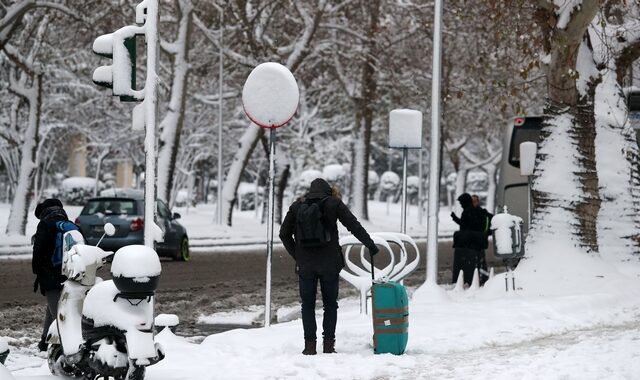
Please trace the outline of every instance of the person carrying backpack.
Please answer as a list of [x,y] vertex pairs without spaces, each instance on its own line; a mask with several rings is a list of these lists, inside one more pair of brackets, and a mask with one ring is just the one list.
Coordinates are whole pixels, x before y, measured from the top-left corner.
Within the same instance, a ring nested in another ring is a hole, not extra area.
[[34,284],[34,292],[40,289],[41,294],[45,296],[47,301],[47,309],[41,337],[38,347],[41,351],[47,351],[46,339],[49,327],[55,318],[62,285],[66,278],[61,272],[62,262],[62,235],[67,231],[80,229],[74,223],[70,222],[60,200],[56,199],[48,199],[38,204],[35,210],[35,216],[40,220],[35,234],[32,239],[33,245],[32,270],[36,277]]
[[337,319],[339,274],[344,266],[344,259],[339,242],[337,223],[338,219],[374,256],[379,250],[367,232],[336,194],[324,179],[318,178],[313,180],[306,195],[293,203],[290,207],[282,223],[279,236],[287,251],[296,262],[296,272],[299,278],[299,284],[305,345],[303,355],[316,355],[316,329],[315,308],[317,285],[320,282],[324,310],[323,323],[323,353],[335,353],[335,331]]

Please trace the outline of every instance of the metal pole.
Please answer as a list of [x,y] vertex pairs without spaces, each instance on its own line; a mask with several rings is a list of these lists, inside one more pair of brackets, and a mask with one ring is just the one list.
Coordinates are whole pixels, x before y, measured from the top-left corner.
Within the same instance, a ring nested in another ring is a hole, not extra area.
[[145,30],[147,45],[147,61],[146,59],[147,70],[144,99],[145,125],[145,186],[144,197],[145,201],[144,214],[145,219],[144,228],[144,242],[146,246],[154,248],[154,232],[156,207],[155,206],[156,166],[156,127],[157,105],[157,90],[158,48],[158,39],[157,26],[159,18],[159,8],[157,0],[150,0],[147,4],[147,16],[145,24]]
[[427,248],[427,281],[437,284],[438,265],[437,261],[438,235],[439,180],[440,148],[439,150],[440,136],[440,104],[441,88],[440,88],[442,48],[441,44],[442,38],[442,18],[443,0],[435,0],[433,51],[433,66],[431,102],[432,100],[431,111],[432,120],[431,131],[431,142],[428,205],[428,225]]
[[423,151],[422,146],[419,151],[419,160],[418,171],[419,171],[418,175],[419,179],[418,196],[418,222],[421,227],[423,223],[423,198],[424,194],[423,187],[423,175],[424,177],[423,168]]
[[265,317],[264,326],[266,327],[270,326],[271,314],[271,270],[273,247],[274,223],[274,204],[275,182],[275,169],[276,139],[275,128],[271,128],[269,132],[270,145],[269,154],[269,182],[268,205],[267,235],[267,252],[266,275]]
[[528,177],[527,175],[528,183],[528,193],[527,191],[528,199],[527,206],[528,206],[527,210],[528,216],[528,222],[526,230],[528,232],[530,228],[532,220],[532,177],[530,174]]
[[406,231],[407,227],[406,225],[407,217],[407,152],[407,148],[403,148],[403,168],[402,191],[402,198],[401,221],[401,232],[406,235]]
[[220,47],[219,56],[219,100],[218,105],[219,109],[218,118],[218,153],[217,184],[217,204],[216,208],[217,214],[217,224],[223,224],[222,217],[223,219],[222,210],[222,194],[223,172],[223,158],[222,154],[223,150],[222,135],[223,92],[223,13],[223,9],[219,9],[220,38],[219,43]]

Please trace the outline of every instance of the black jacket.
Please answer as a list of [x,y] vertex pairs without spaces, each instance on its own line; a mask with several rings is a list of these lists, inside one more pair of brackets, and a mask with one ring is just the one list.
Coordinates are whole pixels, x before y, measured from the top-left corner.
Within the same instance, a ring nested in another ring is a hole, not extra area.
[[458,220],[454,219],[460,226],[460,230],[454,234],[454,248],[465,248],[477,250],[482,250],[488,247],[487,237],[485,233],[487,211],[483,209],[473,207],[470,196],[465,193],[458,198],[463,210],[461,216]]
[[32,271],[37,277],[34,286],[34,292],[39,284],[42,293],[51,290],[62,288],[62,284],[67,278],[61,274],[61,267],[54,267],[52,263],[52,258],[55,248],[55,240],[57,232],[56,222],[68,220],[66,212],[58,205],[43,208],[39,214],[40,218],[35,235],[33,237]]
[[[327,182],[321,179],[316,179],[310,184],[309,192],[305,197],[298,200],[291,205],[282,223],[279,236],[287,251],[296,261],[297,272],[302,278],[317,275],[337,275],[344,266],[344,260],[339,242],[337,224],[338,220],[359,240],[367,247],[375,246],[370,236],[343,202],[339,199],[331,195],[331,187]],[[300,244],[296,244],[295,234],[296,228],[296,217],[298,209],[302,202],[313,201],[318,201],[326,197],[322,204],[322,209],[325,228],[329,230],[331,235],[331,242],[325,247],[314,249],[305,249]]]

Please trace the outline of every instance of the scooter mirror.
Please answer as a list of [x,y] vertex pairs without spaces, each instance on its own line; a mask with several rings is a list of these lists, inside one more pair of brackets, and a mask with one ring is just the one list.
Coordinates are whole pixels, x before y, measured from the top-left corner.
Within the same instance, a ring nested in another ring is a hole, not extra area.
[[110,223],[106,223],[104,226],[104,233],[108,236],[112,236],[115,234],[116,230],[114,225]]

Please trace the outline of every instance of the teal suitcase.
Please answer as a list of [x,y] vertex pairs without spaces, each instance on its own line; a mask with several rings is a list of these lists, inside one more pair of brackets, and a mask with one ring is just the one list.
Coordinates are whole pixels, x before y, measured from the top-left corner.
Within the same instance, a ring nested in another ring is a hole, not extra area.
[[[374,353],[379,354],[390,353],[395,355],[399,355],[403,354],[406,348],[408,340],[408,327],[409,323],[408,318],[409,313],[408,308],[408,298],[406,290],[404,286],[396,282],[390,281],[386,282],[374,282],[372,286],[372,312],[374,332]],[[373,276],[373,256],[372,259],[372,278]]]

